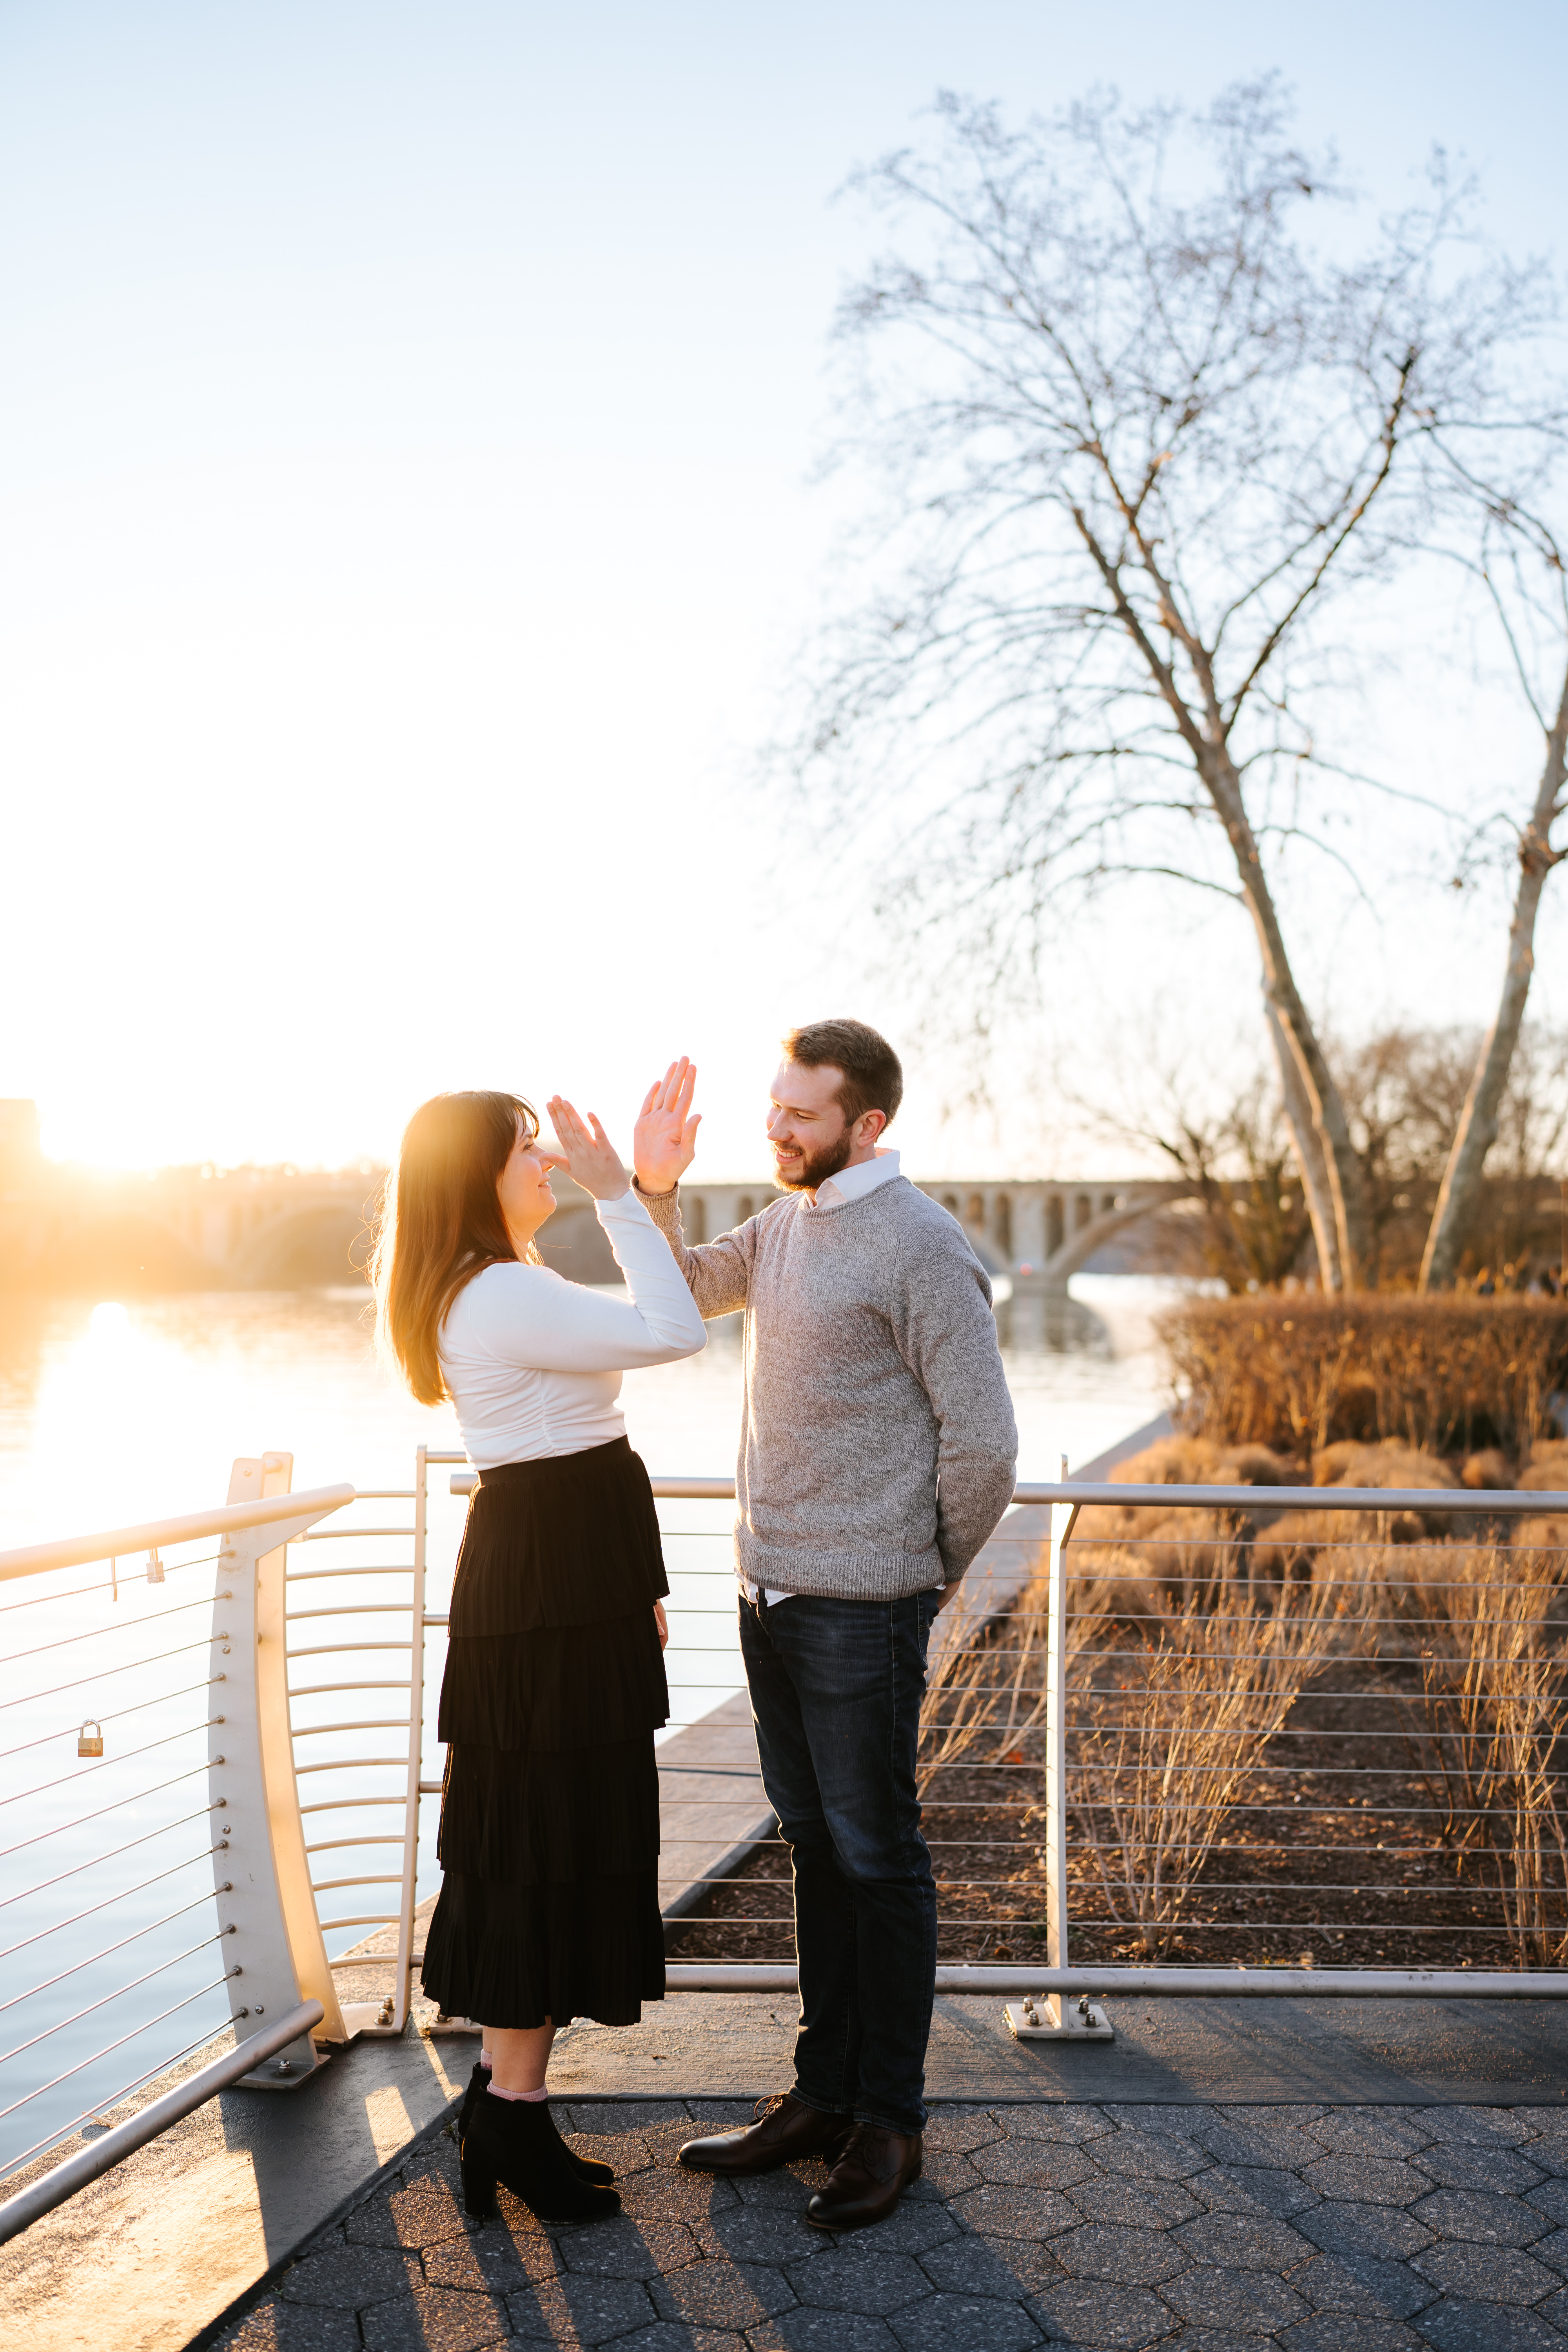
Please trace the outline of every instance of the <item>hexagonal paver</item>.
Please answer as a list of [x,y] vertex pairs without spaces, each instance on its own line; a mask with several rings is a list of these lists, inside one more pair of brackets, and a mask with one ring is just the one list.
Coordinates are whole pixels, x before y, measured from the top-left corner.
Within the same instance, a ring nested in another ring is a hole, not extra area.
[[1393,2206],[1409,2205],[1428,2192],[1430,2176],[1403,2162],[1328,2155],[1303,2168],[1301,2178],[1323,2197]]
[[967,2111],[932,2112],[923,2133],[923,2149],[928,2159],[933,2151],[963,2155],[991,2143],[1006,2135],[992,2115],[983,2108]]
[[1559,2227],[1568,2227],[1568,2180],[1548,2179],[1525,2193],[1525,2202],[1545,2215]]
[[[803,2212],[812,2195],[821,2188],[826,2176],[826,2168],[820,2166],[809,2167],[803,2163],[752,2178],[740,2178],[731,2184],[737,2200],[747,2208]],[[693,2179],[710,2177],[692,2175]]]
[[1418,2111],[1420,2122],[1434,2139],[1454,2145],[1516,2147],[1537,2137],[1543,2120],[1554,2126],[1564,2119],[1554,2109],[1515,2110],[1454,2105],[1428,2107]]
[[[563,2120],[559,2125],[567,2144],[577,2155],[611,2165],[617,2185],[626,2179],[648,2170],[656,2160],[643,2136],[634,2133],[610,2134],[589,2127],[568,2132]],[[685,2136],[697,2137],[702,2126],[691,2126]]]
[[609,2220],[563,2231],[557,2242],[564,2267],[573,2272],[623,2278],[650,2278],[699,2259],[699,2246],[690,2230],[679,2224],[636,2221],[623,2214]]
[[[836,2245],[843,2251],[889,2252],[894,2252],[919,2255],[958,2236],[958,2226],[953,2218],[954,2208],[938,2200],[926,2201],[906,2196],[889,2217],[871,2230],[837,2238],[807,2225],[804,2234],[830,2250]],[[969,2192],[970,2197],[1028,2192],[983,2191]]]
[[922,2304],[892,2315],[889,2324],[906,2352],[1022,2352],[1043,2342],[1041,2331],[1017,2304],[937,2294]]
[[1547,2235],[1551,2227],[1546,2216],[1522,2200],[1497,2193],[1458,2189],[1439,2189],[1407,2210],[1438,2237],[1502,2245],[1523,2246]]
[[1535,2307],[1536,2315],[1545,2319],[1556,2326],[1568,2337],[1568,2290],[1558,2292]]
[[743,2330],[792,2307],[798,2298],[781,2271],[763,2265],[740,2265],[715,2259],[684,2267],[666,2278],[649,2282],[648,2292],[659,2316],[695,2327]]
[[1064,2143],[1026,2139],[1001,2140],[977,2151],[970,2160],[982,2179],[1005,2184],[1027,2184],[1044,2188],[1068,2188],[1097,2174],[1096,2161],[1082,2149]]
[[1415,2121],[1375,2110],[1352,2108],[1331,2111],[1309,2126],[1309,2137],[1330,2153],[1399,2160],[1432,2144],[1434,2133]]
[[640,2323],[650,2324],[656,2314],[647,2286],[637,2281],[577,2276],[542,2283],[533,2288],[510,2293],[506,2299],[513,2336],[524,2341],[593,2347],[625,2336]]
[[682,2324],[663,2321],[651,2324],[617,2340],[622,2352],[747,2352],[744,2335],[725,2331],[689,2328]]
[[990,2242],[961,2235],[941,2246],[930,2249],[919,2258],[921,2268],[935,2288],[964,2297],[1005,2301],[1037,2294],[1061,2282],[1064,2275],[1060,2266],[1045,2248],[1030,2242],[1003,2239]]
[[1415,2258],[1414,2266],[1448,2297],[1468,2301],[1524,2305],[1538,2303],[1561,2285],[1558,2273],[1522,2252],[1499,2247],[1458,2243],[1437,2245]]
[[1326,2152],[1319,2142],[1309,2136],[1306,2126],[1281,2126],[1273,2130],[1257,2126],[1244,2127],[1220,2119],[1195,2124],[1191,2137],[1217,2163],[1296,2171]]
[[1070,2276],[1102,2279],[1127,2285],[1155,2285],[1188,2266],[1191,2258],[1164,2232],[1115,2225],[1087,2225],[1052,2241],[1050,2252]]
[[1300,2233],[1325,2251],[1394,2260],[1407,2259],[1433,2243],[1432,2232],[1407,2210],[1331,2200],[1297,2216],[1294,2223]]
[[428,2284],[470,2291],[478,2289],[503,2292],[554,2277],[561,2266],[553,2241],[541,2229],[513,2231],[496,2221],[462,2239],[447,2239],[423,2251],[425,2276]]
[[1206,2153],[1184,2137],[1124,2128],[1110,2139],[1096,2144],[1093,2151],[1095,2161],[1104,2170],[1125,2177],[1181,2179],[1206,2169],[1211,2160]]
[[954,2199],[949,2210],[963,2227],[980,2234],[1047,2239],[1081,2222],[1079,2211],[1058,2191],[990,2185]]
[[1426,2352],[1426,2340],[1406,2324],[1374,2320],[1336,2313],[1322,2313],[1283,2331],[1277,2340],[1286,2352]]
[[1533,2258],[1550,2263],[1554,2270],[1568,2275],[1568,2230],[1556,2230],[1548,2236],[1531,2242],[1530,2250]]
[[746,2209],[717,2218],[703,2228],[702,2240],[704,2251],[739,2264],[756,2263],[780,2265],[826,2252],[832,2241],[805,2223],[803,2208],[799,2213]]
[[1068,2191],[1069,2200],[1088,2222],[1163,2231],[1196,2217],[1204,2209],[1188,2187],[1173,2181],[1100,2178]]
[[982,2184],[984,2176],[976,2168],[975,2158],[963,2153],[942,2150],[932,2151],[928,2147],[923,2154],[923,2168],[921,2179],[908,2194],[950,2196]]
[[1190,2193],[1205,2210],[1267,2213],[1283,2220],[1319,2203],[1319,2196],[1292,2172],[1273,2168],[1220,2165],[1190,2181]]
[[464,2234],[470,2226],[448,2182],[438,2178],[426,2178],[379,2193],[350,2216],[343,2230],[347,2243],[402,2248],[422,2248]]
[[1438,2304],[1421,2315],[1416,2325],[1423,2338],[1438,2352],[1563,2352],[1563,2337],[1556,2329],[1531,2311],[1504,2309],[1493,2305],[1450,2300]]
[[745,2340],[753,2352],[902,2352],[898,2340],[883,2319],[813,2308],[795,2309],[748,2329]]
[[500,2297],[419,2286],[407,2294],[363,2312],[360,2321],[368,2352],[482,2352],[482,2347],[506,2343],[511,2333],[507,2304]]
[[832,2257],[806,2263],[790,2273],[789,2283],[802,2305],[890,2317],[901,2305],[931,2294],[931,2282],[912,2255],[887,2251],[875,2244],[876,2231],[868,2231],[873,2244],[863,2252],[852,2238],[835,2247]]
[[1184,2319],[1196,2326],[1267,2335],[1307,2315],[1309,2305],[1281,2281],[1261,2273],[1194,2266],[1166,2284],[1162,2292],[1168,2304]]
[[1517,2195],[1542,2183],[1543,2172],[1523,2154],[1510,2149],[1435,2146],[1421,2152],[1413,2161],[1437,2185],[1468,2189],[1498,2191]]
[[1173,2332],[1171,2309],[1151,2291],[1084,2282],[1072,2282],[1045,2291],[1036,2298],[1052,2330],[1076,2347],[1090,2347],[1092,2352],[1141,2352]]
[[407,2257],[398,2252],[373,2247],[330,2246],[320,2252],[306,2254],[282,2275],[278,2293],[287,2301],[360,2310],[407,2291],[408,2281]]
[[1360,2255],[1334,2255],[1322,2253],[1291,2272],[1289,2284],[1314,2309],[1405,2321],[1437,2300],[1437,2291],[1406,2264]]
[[1098,2109],[1091,2107],[1043,2105],[990,2110],[992,2120],[1006,2137],[1062,2141],[1077,2145],[1094,2144],[1112,2136],[1117,2126]]
[[1283,2271],[1310,2256],[1315,2249],[1287,2222],[1278,2220],[1221,2212],[1212,2213],[1181,2225],[1173,2234],[1189,2259],[1221,2269]]
[[258,2309],[216,2340],[213,2352],[359,2352],[363,2342],[355,2315],[349,2311],[286,2304],[274,2300]]

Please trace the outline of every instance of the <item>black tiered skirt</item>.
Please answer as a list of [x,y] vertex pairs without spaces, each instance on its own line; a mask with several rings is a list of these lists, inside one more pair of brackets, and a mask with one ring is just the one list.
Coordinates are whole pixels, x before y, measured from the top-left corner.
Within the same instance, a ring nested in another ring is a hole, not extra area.
[[447,1748],[438,1851],[445,1875],[426,1939],[424,1986],[447,2013],[513,2030],[585,2016],[612,2026],[637,2022],[642,2001],[664,1997],[664,1937],[658,1902],[658,1796],[652,1733],[668,1719],[668,1690],[652,1605],[668,1591],[654,1504],[645,1466],[625,1437],[579,1453],[483,1471],[470,1505],[457,1570],[438,1727]]

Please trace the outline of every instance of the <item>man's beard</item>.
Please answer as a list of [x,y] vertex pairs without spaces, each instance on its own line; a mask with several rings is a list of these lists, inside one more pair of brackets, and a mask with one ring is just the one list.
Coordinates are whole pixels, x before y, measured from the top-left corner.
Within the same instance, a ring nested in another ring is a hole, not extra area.
[[805,1153],[796,1172],[787,1176],[775,1171],[779,1183],[788,1191],[814,1191],[848,1165],[851,1149],[849,1131],[847,1124],[837,1142]]

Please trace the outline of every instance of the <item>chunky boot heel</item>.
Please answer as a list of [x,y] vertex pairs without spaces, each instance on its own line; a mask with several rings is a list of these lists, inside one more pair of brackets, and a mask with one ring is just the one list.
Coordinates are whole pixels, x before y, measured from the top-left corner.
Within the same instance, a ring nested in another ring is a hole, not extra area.
[[496,2174],[487,2165],[469,2154],[467,2137],[462,2144],[460,2164],[466,2213],[472,2219],[484,2219],[496,2211]]
[[582,2221],[610,2217],[620,2210],[620,2199],[615,2190],[581,2179],[548,2112],[547,2103],[505,2099],[488,2093],[476,2100],[472,2120],[461,2151],[465,2200],[470,2214],[489,2210],[472,2200],[500,2179],[542,2220]]

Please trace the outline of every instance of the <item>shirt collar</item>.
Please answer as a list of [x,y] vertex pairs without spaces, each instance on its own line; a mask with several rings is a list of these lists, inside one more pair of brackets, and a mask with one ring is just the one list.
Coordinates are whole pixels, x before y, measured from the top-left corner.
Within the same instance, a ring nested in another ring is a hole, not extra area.
[[896,1179],[900,1173],[900,1154],[896,1149],[877,1152],[872,1160],[839,1171],[818,1187],[815,1202],[802,1202],[805,1209],[834,1207],[857,1199]]

